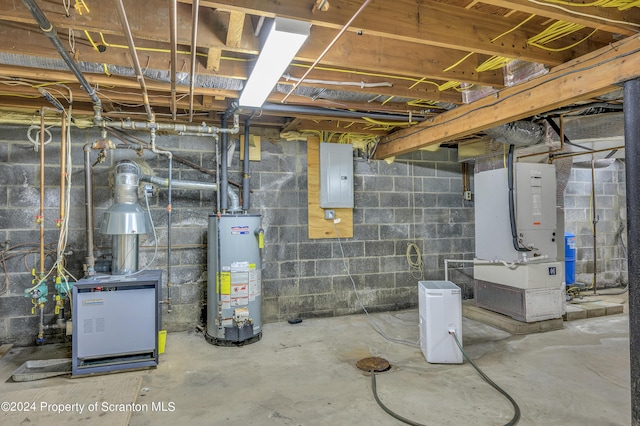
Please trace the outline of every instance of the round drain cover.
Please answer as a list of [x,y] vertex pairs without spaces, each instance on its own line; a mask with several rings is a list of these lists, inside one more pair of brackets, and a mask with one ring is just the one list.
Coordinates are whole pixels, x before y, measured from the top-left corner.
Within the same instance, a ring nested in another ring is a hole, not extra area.
[[357,361],[356,366],[359,369],[363,371],[372,372],[372,371],[377,373],[386,371],[392,368],[390,364],[386,359],[378,357],[369,357]]

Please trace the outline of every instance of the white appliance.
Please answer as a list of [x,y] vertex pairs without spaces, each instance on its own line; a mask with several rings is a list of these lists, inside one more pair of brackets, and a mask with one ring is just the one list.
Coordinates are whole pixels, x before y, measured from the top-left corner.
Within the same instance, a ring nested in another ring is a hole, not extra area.
[[454,331],[462,346],[462,320],[461,289],[450,281],[419,281],[419,307],[420,347],[428,363],[463,363],[463,355],[449,331]]

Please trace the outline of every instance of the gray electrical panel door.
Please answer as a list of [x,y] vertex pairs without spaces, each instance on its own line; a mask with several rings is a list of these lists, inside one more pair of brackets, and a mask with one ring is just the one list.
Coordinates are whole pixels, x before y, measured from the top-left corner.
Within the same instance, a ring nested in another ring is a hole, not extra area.
[[320,208],[354,208],[353,174],[353,149],[351,144],[321,143],[320,148]]

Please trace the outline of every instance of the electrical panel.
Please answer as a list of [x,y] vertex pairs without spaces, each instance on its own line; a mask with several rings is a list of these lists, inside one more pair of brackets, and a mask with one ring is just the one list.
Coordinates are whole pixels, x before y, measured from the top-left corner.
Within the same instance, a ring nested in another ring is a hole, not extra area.
[[499,169],[480,172],[474,175],[476,239],[476,257],[480,259],[512,261],[524,256],[530,257],[542,255],[553,262],[557,257],[558,244],[556,200],[556,178],[554,165],[534,163],[514,163],[514,213],[518,240],[525,246],[535,248],[529,252],[519,252],[514,249],[510,221],[508,178],[507,169]]
[[320,143],[320,208],[354,208],[353,170],[353,149],[351,144]]

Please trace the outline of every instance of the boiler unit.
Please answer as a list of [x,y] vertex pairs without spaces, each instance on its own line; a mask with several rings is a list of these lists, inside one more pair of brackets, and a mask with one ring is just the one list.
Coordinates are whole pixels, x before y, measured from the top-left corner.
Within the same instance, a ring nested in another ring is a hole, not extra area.
[[242,214],[209,215],[208,241],[207,325],[205,337],[209,343],[226,346],[246,344],[260,340],[262,334],[261,303],[261,251],[264,239],[264,232],[261,227],[261,216]]
[[129,276],[93,276],[79,280],[73,287],[73,319],[72,375],[83,375],[158,366],[158,334],[160,326],[159,299],[162,270],[148,270]]
[[[475,209],[475,230],[476,258],[474,263],[475,293],[475,305],[507,315],[524,322],[531,322],[562,317],[564,311],[564,273],[563,264],[557,261],[558,249],[558,239],[563,239],[563,229],[557,229],[556,186],[555,165],[532,163],[514,163],[506,168],[477,172],[474,178],[476,196]],[[510,164],[512,154],[510,149]]]

